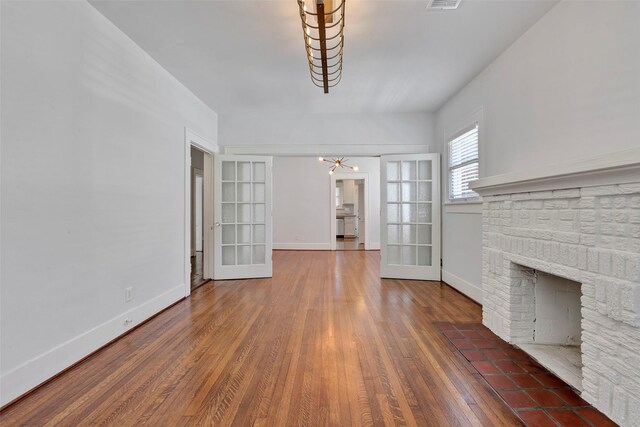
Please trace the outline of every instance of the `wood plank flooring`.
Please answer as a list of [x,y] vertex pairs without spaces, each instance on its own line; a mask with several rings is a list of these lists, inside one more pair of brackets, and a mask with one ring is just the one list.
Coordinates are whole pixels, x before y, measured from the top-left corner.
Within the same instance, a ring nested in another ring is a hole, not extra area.
[[342,237],[336,237],[336,250],[365,250],[364,243],[360,242],[358,237],[351,238],[347,237],[348,238]]
[[522,425],[483,379],[438,331],[432,322],[478,322],[481,317],[481,307],[442,283],[379,279],[379,252],[349,251],[342,252],[278,251],[274,253],[274,278],[208,282],[189,297],[0,413],[0,425],[137,425],[168,426],[191,425],[286,426],[367,426],[371,425],[450,426]]

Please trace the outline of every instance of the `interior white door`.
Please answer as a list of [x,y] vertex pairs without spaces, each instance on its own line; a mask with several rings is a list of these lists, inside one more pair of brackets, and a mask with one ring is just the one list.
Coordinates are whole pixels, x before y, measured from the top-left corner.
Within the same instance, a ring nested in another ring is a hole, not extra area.
[[268,277],[272,277],[272,208],[271,157],[228,155],[215,155],[214,226],[214,279],[230,279]]
[[441,275],[440,258],[440,189],[439,154],[415,154],[407,155],[381,156],[381,277],[426,280],[440,280]]

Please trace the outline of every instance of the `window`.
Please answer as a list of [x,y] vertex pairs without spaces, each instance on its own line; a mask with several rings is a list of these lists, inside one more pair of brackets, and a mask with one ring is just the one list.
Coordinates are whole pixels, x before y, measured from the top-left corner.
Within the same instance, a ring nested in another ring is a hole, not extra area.
[[336,200],[336,207],[340,207],[341,205],[340,201],[341,199],[341,188],[340,186],[336,186],[336,192],[335,190]]
[[478,194],[473,191],[469,188],[469,182],[479,178],[478,122],[464,129],[448,141],[448,165],[449,187],[449,199],[452,201],[461,201],[478,198]]

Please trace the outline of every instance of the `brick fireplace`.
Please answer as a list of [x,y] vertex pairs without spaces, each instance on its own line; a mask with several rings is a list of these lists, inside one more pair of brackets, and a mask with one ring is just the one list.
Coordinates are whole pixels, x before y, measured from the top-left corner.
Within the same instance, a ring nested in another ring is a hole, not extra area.
[[[552,182],[546,182],[542,191],[522,191],[526,186],[483,185],[482,179],[474,186],[483,196],[483,323],[500,337],[528,352],[541,363],[577,389],[583,398],[621,425],[640,426],[640,173],[635,179],[625,183],[566,188],[566,182],[557,189],[550,189]],[[536,352],[539,348],[563,350],[574,366],[555,365],[554,358]]]

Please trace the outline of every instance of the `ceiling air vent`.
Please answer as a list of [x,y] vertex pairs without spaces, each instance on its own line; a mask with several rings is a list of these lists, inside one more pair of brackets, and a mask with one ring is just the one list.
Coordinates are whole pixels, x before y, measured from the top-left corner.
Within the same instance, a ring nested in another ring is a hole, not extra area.
[[450,10],[457,9],[461,1],[462,0],[428,0],[427,9],[432,10]]

